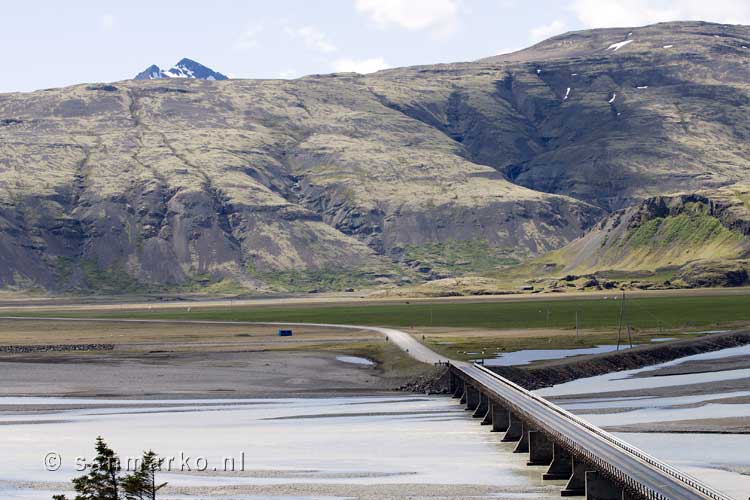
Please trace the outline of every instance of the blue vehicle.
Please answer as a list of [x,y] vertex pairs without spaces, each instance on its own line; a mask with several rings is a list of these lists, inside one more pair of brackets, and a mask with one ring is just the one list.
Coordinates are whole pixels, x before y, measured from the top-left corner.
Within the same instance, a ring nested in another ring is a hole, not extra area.
[[278,330],[278,336],[283,337],[288,337],[293,335],[293,331],[290,329],[282,329]]

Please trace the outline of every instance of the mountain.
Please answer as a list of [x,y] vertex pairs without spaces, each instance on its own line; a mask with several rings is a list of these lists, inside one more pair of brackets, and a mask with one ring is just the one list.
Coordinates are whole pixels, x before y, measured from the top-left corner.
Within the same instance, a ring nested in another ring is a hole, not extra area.
[[228,77],[190,59],[182,58],[176,65],[169,69],[163,70],[153,64],[134,77],[135,80],[148,80],[168,78],[185,78],[207,80],[227,80]]
[[563,266],[557,269],[558,274],[617,273],[634,274],[640,271],[666,273],[679,277],[686,271],[700,267],[709,268],[734,267],[745,270],[746,280],[748,265],[746,259],[750,258],[750,184],[737,184],[718,189],[658,196],[647,199],[612,214],[579,238],[564,247],[541,258],[544,263],[556,263]]
[[750,31],[748,27],[688,22],[660,24],[641,28],[594,30],[561,35],[519,52],[478,61],[394,69],[367,75],[348,74],[314,75],[295,80],[243,80],[211,81],[183,78],[136,80],[0,95],[0,287],[59,291],[224,290],[320,290],[412,282],[472,274],[494,273],[527,258],[566,246],[612,213],[656,196],[750,182],[750,102],[746,69]]

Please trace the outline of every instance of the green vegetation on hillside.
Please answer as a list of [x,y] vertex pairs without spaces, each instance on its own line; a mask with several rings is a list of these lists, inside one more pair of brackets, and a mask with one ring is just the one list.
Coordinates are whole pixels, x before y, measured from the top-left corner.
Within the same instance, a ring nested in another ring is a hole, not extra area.
[[495,271],[499,268],[518,264],[519,260],[514,257],[513,249],[497,248],[491,246],[487,240],[476,239],[472,240],[448,240],[443,242],[420,245],[407,245],[404,250],[404,260],[409,263],[413,262],[426,267],[440,274],[447,275],[458,275],[468,273],[486,273]]
[[[741,184],[726,188],[666,196],[657,196],[612,214],[582,237],[559,249],[544,255],[519,268],[527,271],[529,277],[569,274],[574,275],[620,276],[620,280],[639,281],[643,279],[661,286],[735,286],[743,284],[744,280],[731,276],[721,276],[719,271],[733,271],[743,267],[742,259],[746,259],[750,250],[750,239],[747,230],[750,212],[743,198],[750,188]],[[716,275],[708,279],[703,278],[684,280],[685,268],[700,263],[702,269]]]
[[295,269],[284,271],[254,272],[252,275],[272,289],[287,292],[345,291],[351,289],[358,289],[372,285],[378,277],[393,277],[393,273],[385,271],[381,273],[368,270],[359,270],[326,268],[313,270],[301,269]]
[[732,231],[723,226],[719,220],[704,213],[696,214],[683,214],[671,217],[657,218],[650,220],[631,231],[626,240],[622,244],[629,244],[635,247],[647,246],[653,248],[669,247],[678,244],[681,250],[685,250],[707,244],[711,245],[718,250],[724,249],[727,244],[733,248],[742,240],[742,235]]
[[148,286],[141,283],[136,279],[128,274],[123,264],[118,264],[108,267],[101,267],[94,259],[85,259],[79,264],[84,274],[86,285],[92,290],[102,293],[134,293],[146,291],[153,289],[163,288],[163,286]]

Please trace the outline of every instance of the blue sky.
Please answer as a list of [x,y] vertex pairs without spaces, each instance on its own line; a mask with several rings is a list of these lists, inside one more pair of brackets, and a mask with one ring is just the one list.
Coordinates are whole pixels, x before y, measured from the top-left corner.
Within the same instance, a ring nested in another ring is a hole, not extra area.
[[744,0],[371,0],[178,1],[132,0],[125,2],[28,0],[3,4],[0,39],[1,92],[33,90],[85,82],[114,81],[130,78],[152,63],[166,68],[186,56],[235,78],[292,78],[307,74],[340,71],[356,71],[364,73],[388,67],[471,60],[521,48],[558,33],[595,27],[634,26],[669,20],[696,19],[750,25],[750,1]]

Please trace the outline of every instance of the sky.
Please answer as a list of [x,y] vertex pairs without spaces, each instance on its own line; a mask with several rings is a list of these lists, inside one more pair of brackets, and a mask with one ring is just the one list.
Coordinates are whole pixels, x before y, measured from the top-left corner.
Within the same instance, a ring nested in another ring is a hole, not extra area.
[[134,0],[115,2],[72,0],[26,0],[4,2],[0,28],[0,92],[25,91],[83,83],[116,81],[130,78],[153,63],[167,69],[185,56],[234,78],[294,78],[308,74],[350,71],[366,73],[391,67],[473,60],[519,49],[566,31],[603,27],[636,26],[669,20],[701,20],[735,24],[750,24],[750,0],[316,0],[212,0]]

